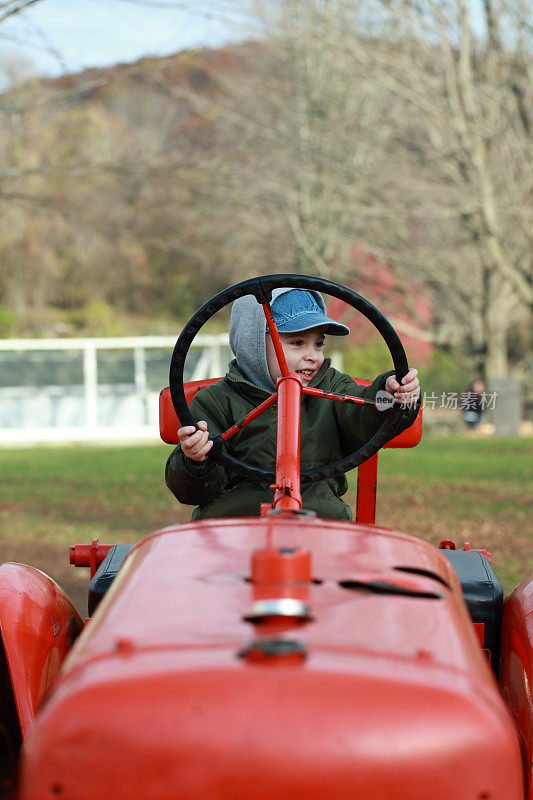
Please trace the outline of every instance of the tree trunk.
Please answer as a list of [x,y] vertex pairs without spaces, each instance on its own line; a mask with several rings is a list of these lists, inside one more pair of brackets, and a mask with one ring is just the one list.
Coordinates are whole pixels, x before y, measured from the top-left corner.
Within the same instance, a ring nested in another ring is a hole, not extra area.
[[494,379],[505,378],[509,375],[509,369],[507,341],[507,324],[504,318],[497,316],[488,327],[487,334],[487,348],[486,371],[486,377],[489,383]]

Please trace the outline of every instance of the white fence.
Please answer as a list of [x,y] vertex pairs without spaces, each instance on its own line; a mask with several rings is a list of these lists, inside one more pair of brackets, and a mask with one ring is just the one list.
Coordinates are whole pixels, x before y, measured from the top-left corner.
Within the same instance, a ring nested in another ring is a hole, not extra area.
[[[16,339],[0,340],[0,443],[25,443],[156,438],[159,434],[158,401],[160,389],[167,385],[171,354],[176,340],[172,337],[146,337],[91,338],[77,339]],[[227,334],[197,336],[186,361],[185,380],[196,380],[223,375],[231,355]]]

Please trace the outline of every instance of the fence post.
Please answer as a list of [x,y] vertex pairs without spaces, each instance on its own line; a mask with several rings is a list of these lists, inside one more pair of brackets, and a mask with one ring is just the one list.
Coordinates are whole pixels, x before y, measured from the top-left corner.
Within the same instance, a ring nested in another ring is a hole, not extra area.
[[146,366],[145,347],[134,347],[134,377],[136,392],[140,400],[142,408],[143,423],[148,425],[149,419],[147,397],[147,381]]
[[85,343],[83,349],[83,362],[84,384],[85,410],[86,426],[90,429],[96,429],[98,421],[98,412],[97,367],[97,351],[95,345],[91,343]]

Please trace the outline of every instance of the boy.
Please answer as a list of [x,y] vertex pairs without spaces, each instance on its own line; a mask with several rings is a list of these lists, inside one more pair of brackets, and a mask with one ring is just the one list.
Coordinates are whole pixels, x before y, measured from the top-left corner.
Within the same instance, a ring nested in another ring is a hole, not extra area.
[[[194,418],[199,419],[197,432],[192,426],[180,427],[178,434],[180,443],[167,460],[166,484],[181,503],[197,505],[191,518],[258,516],[261,502],[273,500],[269,482],[262,482],[233,473],[206,457],[212,445],[207,436],[222,433],[275,391],[275,381],[281,374],[261,305],[250,295],[234,301],[230,324],[230,345],[236,358],[230,363],[226,377],[198,392],[189,405]],[[398,433],[414,421],[418,411],[420,391],[416,370],[411,369],[400,386],[391,372],[381,375],[368,387],[358,387],[350,377],[335,370],[323,352],[325,335],[347,335],[350,329],[326,315],[324,301],[319,293],[296,289],[275,289],[272,295],[272,311],[279,333],[289,370],[301,376],[303,384],[333,392],[374,399],[378,390],[385,390],[405,406]],[[301,469],[311,469],[334,462],[356,450],[375,433],[382,423],[381,412],[375,408],[302,396],[301,411]],[[244,461],[275,470],[276,446],[276,406],[274,405],[225,443],[229,452]],[[347,478],[343,476],[301,485],[303,508],[315,511],[321,518],[352,519],[351,508],[341,499],[348,487]]]

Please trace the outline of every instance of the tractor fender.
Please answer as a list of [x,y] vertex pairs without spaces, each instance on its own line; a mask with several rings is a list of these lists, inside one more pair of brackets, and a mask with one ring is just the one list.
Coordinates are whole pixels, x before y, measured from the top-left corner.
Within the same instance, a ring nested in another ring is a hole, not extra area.
[[507,599],[504,609],[502,624],[500,681],[503,695],[516,722],[526,763],[526,779],[528,790],[527,797],[533,797],[533,576],[520,583]]
[[17,713],[21,736],[24,742],[33,726],[36,712],[55,678],[73,642],[83,627],[83,621],[71,600],[53,580],[36,568],[16,563],[5,563],[0,566],[0,633]]

